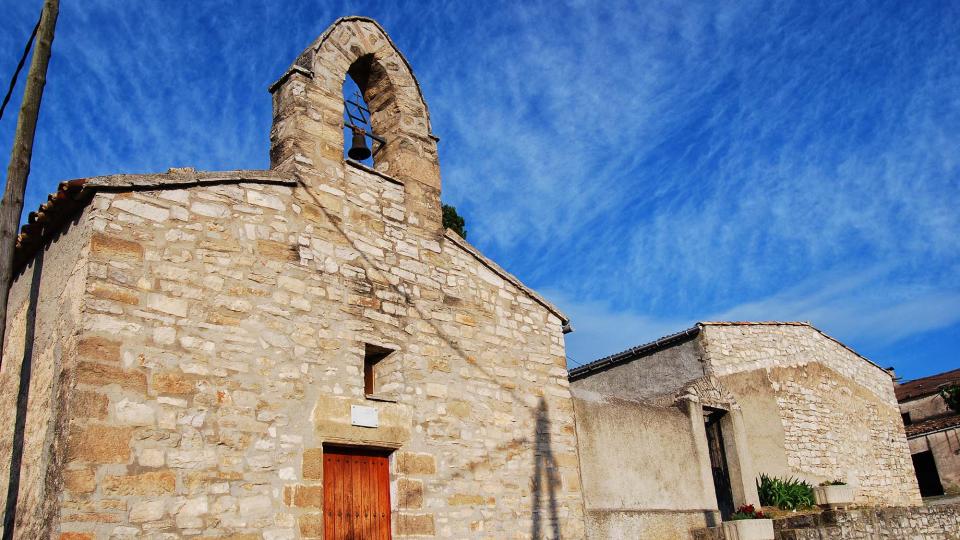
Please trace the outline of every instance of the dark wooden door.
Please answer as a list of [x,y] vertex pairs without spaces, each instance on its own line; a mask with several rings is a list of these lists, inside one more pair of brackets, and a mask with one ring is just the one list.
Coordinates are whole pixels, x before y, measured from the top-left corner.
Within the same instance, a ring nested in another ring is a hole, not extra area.
[[720,420],[724,412],[716,410],[706,411],[705,426],[715,491],[719,510],[723,520],[727,520],[734,512],[734,505],[728,469]]
[[389,477],[388,456],[384,453],[360,449],[324,447],[323,491],[324,503],[324,540],[391,540],[391,529]]
[[926,497],[943,495],[944,491],[932,452],[927,451],[912,454],[912,458],[921,496]]

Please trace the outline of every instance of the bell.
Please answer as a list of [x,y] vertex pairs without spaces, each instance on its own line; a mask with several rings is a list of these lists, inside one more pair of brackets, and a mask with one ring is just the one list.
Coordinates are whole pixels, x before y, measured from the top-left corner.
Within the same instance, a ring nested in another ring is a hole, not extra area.
[[367,147],[365,134],[362,129],[353,128],[352,145],[348,152],[348,158],[358,161],[362,161],[371,157],[371,150]]

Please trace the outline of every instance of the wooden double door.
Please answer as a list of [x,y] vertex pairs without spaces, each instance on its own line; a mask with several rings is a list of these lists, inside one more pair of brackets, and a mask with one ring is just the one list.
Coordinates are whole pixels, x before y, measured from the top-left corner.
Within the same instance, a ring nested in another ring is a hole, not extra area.
[[390,540],[391,534],[389,463],[387,453],[362,449],[335,447],[325,447],[323,466],[324,540]]

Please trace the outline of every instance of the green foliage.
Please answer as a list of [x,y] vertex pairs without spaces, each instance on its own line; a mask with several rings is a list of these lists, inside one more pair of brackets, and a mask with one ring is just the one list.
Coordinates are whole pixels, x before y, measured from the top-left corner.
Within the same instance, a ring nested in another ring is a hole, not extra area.
[[960,412],[960,385],[956,384],[953,384],[944,388],[940,389],[939,393],[951,410],[955,412]]
[[846,482],[838,479],[836,480],[820,482],[820,486],[835,486],[846,485]]
[[454,206],[443,204],[442,207],[442,218],[444,227],[452,230],[465,239],[467,238],[467,231],[465,225],[465,220],[458,213]]
[[808,483],[792,477],[786,478],[770,477],[762,473],[757,484],[760,501],[763,506],[774,506],[783,510],[793,510],[811,507],[815,504],[812,486]]

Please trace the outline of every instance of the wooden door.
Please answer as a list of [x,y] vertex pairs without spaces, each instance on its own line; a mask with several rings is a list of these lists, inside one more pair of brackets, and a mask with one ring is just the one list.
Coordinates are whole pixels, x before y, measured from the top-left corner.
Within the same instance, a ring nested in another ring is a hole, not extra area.
[[325,447],[323,476],[324,518],[324,540],[391,540],[389,469],[388,457],[385,453],[361,449]]
[[716,410],[705,410],[705,428],[707,436],[708,446],[715,491],[719,510],[723,520],[727,520],[734,512],[734,505],[728,467],[725,452],[723,436],[720,420],[725,412]]

